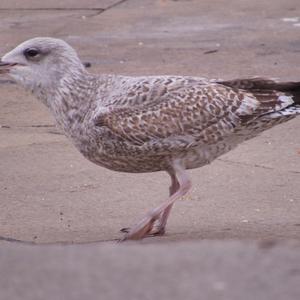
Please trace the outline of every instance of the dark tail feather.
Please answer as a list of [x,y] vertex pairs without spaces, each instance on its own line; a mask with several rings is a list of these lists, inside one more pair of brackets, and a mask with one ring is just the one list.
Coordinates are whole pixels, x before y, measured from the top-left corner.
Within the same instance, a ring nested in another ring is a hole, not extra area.
[[279,91],[281,91],[292,95],[294,100],[295,104],[300,104],[300,82],[288,82],[286,83],[282,83],[281,82]]
[[278,91],[283,92],[289,95],[293,96],[293,100],[295,101],[295,104],[300,104],[300,82],[277,82],[270,79],[260,78],[256,77],[258,78],[241,79],[225,81],[218,81],[218,83],[228,86],[232,88],[241,89],[247,90],[251,92],[257,93],[265,91]]

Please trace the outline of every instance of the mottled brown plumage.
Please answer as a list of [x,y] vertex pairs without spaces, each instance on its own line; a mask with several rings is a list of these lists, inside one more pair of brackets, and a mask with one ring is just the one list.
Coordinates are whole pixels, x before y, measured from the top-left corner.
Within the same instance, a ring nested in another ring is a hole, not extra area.
[[279,83],[270,79],[255,78],[227,81],[215,80],[193,77],[171,76],[154,76],[136,77],[105,75],[94,75],[87,73],[73,49],[63,41],[49,38],[37,38],[25,42],[2,58],[2,72],[6,71],[47,105],[61,127],[82,154],[88,159],[97,164],[113,170],[127,172],[151,172],[163,170],[168,172],[171,178],[170,198],[160,206],[151,211],[137,224],[126,232],[125,239],[139,239],[150,233],[164,233],[168,216],[174,202],[188,191],[191,185],[185,170],[203,166],[246,140],[275,125],[287,121],[300,113],[300,82]]

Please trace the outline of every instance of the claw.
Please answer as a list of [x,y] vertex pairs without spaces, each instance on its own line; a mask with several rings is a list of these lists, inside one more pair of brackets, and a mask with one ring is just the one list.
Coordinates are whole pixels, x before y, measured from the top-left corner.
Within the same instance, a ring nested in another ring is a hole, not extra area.
[[130,239],[131,240],[136,240],[141,239],[149,234],[149,233],[152,229],[154,223],[156,219],[157,218],[151,217],[145,217],[141,222],[131,228],[130,229],[128,233],[126,233],[122,240],[123,241]]
[[[165,234],[165,227],[163,227],[159,224],[161,223],[159,221],[158,224],[153,226],[152,227],[151,231],[146,235],[151,236],[158,236],[158,235],[160,236]],[[130,227],[124,227],[126,228],[122,228],[121,227],[120,232],[126,233],[129,233],[131,229]]]
[[130,227],[124,227],[126,228],[122,228],[121,227],[120,232],[127,233],[130,231]]

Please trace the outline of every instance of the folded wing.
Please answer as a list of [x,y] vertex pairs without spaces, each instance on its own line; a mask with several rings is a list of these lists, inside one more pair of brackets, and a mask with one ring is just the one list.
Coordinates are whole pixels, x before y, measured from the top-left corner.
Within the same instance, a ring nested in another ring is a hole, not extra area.
[[160,154],[172,151],[182,151],[190,147],[216,143],[262,115],[280,110],[293,103],[292,97],[280,91],[272,89],[248,88],[249,83],[240,84],[234,81],[228,82],[222,82],[196,85],[196,83],[170,90],[161,97],[159,101],[142,105],[130,106],[113,106],[97,115],[94,121],[96,126],[105,127],[113,134],[130,144],[141,147],[150,148]]

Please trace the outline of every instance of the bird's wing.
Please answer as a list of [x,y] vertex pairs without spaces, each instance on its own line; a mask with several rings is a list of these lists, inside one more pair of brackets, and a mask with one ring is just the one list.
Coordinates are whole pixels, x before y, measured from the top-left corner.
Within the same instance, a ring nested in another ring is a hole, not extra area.
[[113,82],[112,87],[110,90],[108,97],[101,97],[101,106],[115,106],[130,107],[144,105],[153,105],[162,101],[166,96],[176,92],[178,92],[186,87],[197,86],[210,83],[207,79],[198,77],[178,76],[153,76],[139,77],[117,76]]
[[96,126],[105,127],[112,133],[129,143],[136,146],[155,145],[155,150],[167,151],[168,149],[181,151],[194,145],[205,144],[213,144],[221,140],[245,124],[261,115],[269,112],[278,110],[282,107],[288,105],[282,93],[275,91],[266,91],[253,93],[235,88],[230,87],[220,83],[200,84],[193,84],[182,86],[169,91],[159,98],[159,101],[150,102],[143,105],[138,105],[131,107],[121,107],[115,106],[107,107],[96,116],[94,120]]

